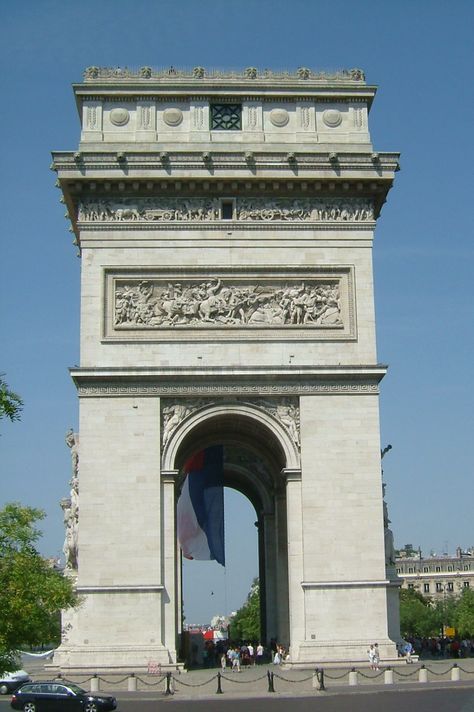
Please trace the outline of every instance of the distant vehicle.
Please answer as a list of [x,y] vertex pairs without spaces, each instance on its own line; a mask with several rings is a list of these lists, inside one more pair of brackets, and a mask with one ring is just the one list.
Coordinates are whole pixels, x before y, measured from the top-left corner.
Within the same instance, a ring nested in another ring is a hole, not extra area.
[[11,708],[28,712],[49,712],[53,710],[91,712],[107,711],[116,709],[117,703],[115,697],[100,694],[92,695],[84,689],[72,684],[60,684],[53,681],[28,683],[23,685],[12,695]]
[[16,689],[26,682],[30,682],[30,676],[26,671],[22,670],[18,670],[13,672],[7,673],[0,677],[0,694],[3,695],[14,692]]

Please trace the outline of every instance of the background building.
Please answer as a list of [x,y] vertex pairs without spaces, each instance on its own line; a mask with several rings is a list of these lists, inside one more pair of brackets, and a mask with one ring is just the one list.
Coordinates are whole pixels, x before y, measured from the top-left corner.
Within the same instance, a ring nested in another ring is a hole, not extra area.
[[403,581],[402,588],[409,588],[417,590],[422,594],[437,599],[449,595],[459,596],[465,588],[474,588],[474,546],[464,551],[459,546],[454,557],[447,554],[437,555],[433,553],[424,558],[420,549],[416,550],[408,543],[402,550],[397,550],[395,562],[397,574]]

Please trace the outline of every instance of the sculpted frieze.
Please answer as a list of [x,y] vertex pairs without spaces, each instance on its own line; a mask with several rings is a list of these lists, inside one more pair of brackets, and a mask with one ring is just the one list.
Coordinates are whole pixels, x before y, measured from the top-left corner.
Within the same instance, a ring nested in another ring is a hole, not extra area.
[[251,280],[214,277],[205,281],[188,279],[172,282],[163,279],[116,279],[114,283],[114,308],[113,321],[115,329],[175,327],[185,326],[200,327],[270,327],[275,325],[289,327],[342,327],[340,281],[338,277],[301,280],[263,280],[259,282]]
[[[126,198],[119,201],[96,200],[79,203],[78,220],[82,222],[143,222],[147,223],[178,222],[214,222],[222,219],[220,199],[214,198],[159,198],[138,199]],[[362,222],[374,220],[374,209],[371,201],[363,199],[325,199],[305,198],[293,199],[237,198],[234,220],[244,222],[305,222],[309,223],[332,222]]]
[[[298,448],[300,444],[300,422],[299,401],[298,397],[288,397],[283,396],[271,398],[256,398],[250,400],[246,398],[238,398],[233,402],[255,406],[268,413],[278,421],[288,433]],[[219,401],[208,400],[200,398],[191,398],[174,401],[162,399],[162,447],[165,448],[175,431],[186,418],[198,410],[218,404]]]

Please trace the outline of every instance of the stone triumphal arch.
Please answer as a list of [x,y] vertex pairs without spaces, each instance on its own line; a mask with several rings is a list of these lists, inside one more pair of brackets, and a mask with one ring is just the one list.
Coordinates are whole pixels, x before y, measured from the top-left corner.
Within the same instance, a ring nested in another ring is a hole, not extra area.
[[249,68],[242,72],[177,71],[89,68],[74,90],[81,121],[79,150],[54,153],[54,165],[82,264],[80,366],[71,370],[80,401],[79,434],[67,433],[74,460],[71,496],[62,502],[67,530],[65,563],[81,597],[81,606],[63,615],[63,638],[53,662],[64,670],[145,670],[152,660],[162,666],[177,665],[177,642],[181,624],[181,566],[176,537],[175,508],[186,458],[208,445],[224,445],[225,483],[247,495],[257,511],[264,636],[288,644],[293,664],[364,659],[368,645],[376,640],[384,658],[394,657],[398,630],[398,590],[393,565],[391,533],[381,483],[378,395],[385,368],[376,359],[372,271],[372,244],[376,221],[398,167],[398,154],[375,152],[370,140],[367,117],[375,92],[359,69],[328,74],[301,68],[294,74]]

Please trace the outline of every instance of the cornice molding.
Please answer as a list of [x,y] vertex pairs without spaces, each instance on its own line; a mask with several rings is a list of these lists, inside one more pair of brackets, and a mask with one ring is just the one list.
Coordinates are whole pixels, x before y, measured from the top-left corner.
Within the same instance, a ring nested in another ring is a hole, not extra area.
[[370,367],[332,367],[317,369],[310,367],[298,367],[293,370],[273,367],[245,369],[206,368],[180,369],[138,369],[101,368],[70,369],[80,397],[120,397],[147,396],[151,397],[172,396],[180,397],[201,396],[228,397],[242,395],[377,395],[379,391],[378,384],[387,371],[385,365]]

